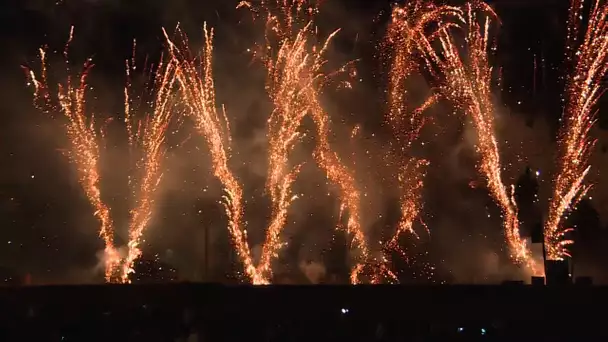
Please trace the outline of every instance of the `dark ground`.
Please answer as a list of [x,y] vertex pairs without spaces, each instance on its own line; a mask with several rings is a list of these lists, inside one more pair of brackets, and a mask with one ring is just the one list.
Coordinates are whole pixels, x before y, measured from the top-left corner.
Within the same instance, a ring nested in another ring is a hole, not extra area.
[[608,337],[603,327],[608,321],[602,313],[608,302],[607,288],[589,286],[541,287],[517,285],[489,286],[446,286],[424,287],[390,286],[317,286],[313,287],[287,286],[262,287],[207,285],[182,283],[171,285],[81,286],[5,288],[0,291],[0,340],[6,341],[175,341],[190,336],[189,341],[401,341],[517,341],[600,341]]

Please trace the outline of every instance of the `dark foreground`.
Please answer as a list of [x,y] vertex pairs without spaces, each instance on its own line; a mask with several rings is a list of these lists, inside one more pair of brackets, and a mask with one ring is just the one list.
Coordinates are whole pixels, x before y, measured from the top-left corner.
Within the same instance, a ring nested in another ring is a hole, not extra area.
[[518,285],[486,286],[449,286],[427,287],[395,286],[356,287],[326,286],[233,287],[208,284],[170,284],[166,285],[68,286],[11,288],[0,289],[0,341],[306,341],[604,341],[608,341],[608,288],[587,286],[539,287]]

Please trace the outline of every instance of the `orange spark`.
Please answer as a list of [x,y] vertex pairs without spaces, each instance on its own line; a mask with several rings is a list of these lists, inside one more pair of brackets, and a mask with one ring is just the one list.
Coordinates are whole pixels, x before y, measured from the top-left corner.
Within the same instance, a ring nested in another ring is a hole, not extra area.
[[579,29],[582,19],[585,0],[572,0],[569,15],[566,60],[573,68],[566,80],[565,105],[558,142],[557,171],[553,180],[553,192],[550,199],[548,215],[544,228],[547,259],[560,260],[569,255],[567,248],[573,241],[564,238],[570,229],[563,228],[564,214],[576,206],[579,200],[586,194],[590,187],[582,184],[590,169],[588,158],[595,143],[588,135],[595,120],[594,106],[602,94],[602,81],[608,70],[608,3],[600,0],[593,0],[587,29],[582,41],[579,43]]
[[289,157],[294,147],[301,139],[302,135],[298,130],[308,110],[308,104],[304,93],[301,88],[302,81],[301,76],[310,67],[307,60],[307,44],[306,31],[302,31],[292,40],[288,38],[283,41],[278,51],[276,58],[266,58],[265,63],[267,71],[267,90],[275,107],[268,121],[269,158],[267,182],[266,186],[270,195],[273,207],[272,216],[267,232],[258,269],[268,278],[271,274],[271,263],[281,247],[280,234],[286,222],[288,209],[291,203],[296,198],[291,193],[291,187],[300,169],[300,165],[290,168]]
[[[429,101],[424,108],[410,112],[407,106],[408,98],[408,91],[406,83],[410,76],[419,69],[419,58],[420,44],[425,37],[434,38],[440,29],[444,29],[451,24],[442,22],[443,18],[460,15],[460,10],[454,7],[446,6],[438,6],[427,1],[417,0],[401,6],[394,6],[392,16],[384,43],[386,49],[385,54],[391,55],[389,77],[388,102],[389,110],[387,114],[388,121],[394,129],[396,138],[407,145],[417,138],[417,133],[423,125],[421,115],[425,109],[433,103],[435,99]],[[436,26],[431,32],[427,32],[432,24]]]
[[[135,170],[140,175],[138,187],[133,186],[131,174],[129,180],[135,199],[135,204],[130,213],[128,251],[122,266],[121,280],[129,283],[129,274],[134,272],[133,265],[142,252],[139,246],[144,232],[152,216],[155,200],[155,196],[162,177],[161,163],[166,153],[165,141],[166,133],[174,113],[172,99],[176,74],[176,67],[172,59],[166,64],[162,60],[157,68],[153,81],[155,98],[150,104],[152,108],[145,110],[145,118],[138,123],[138,129],[134,129],[133,117],[138,108],[132,108],[131,99],[129,94],[130,84],[129,78],[125,89],[125,120],[130,145],[133,153],[133,145],[137,143],[142,156],[136,161]],[[135,66],[133,60],[127,62],[126,70],[128,79]]]
[[[368,261],[370,257],[370,253],[365,235],[362,229],[360,214],[360,192],[357,187],[352,173],[342,161],[338,155],[331,147],[328,138],[331,134],[329,117],[319,102],[317,91],[309,90],[309,100],[312,105],[312,115],[317,127],[317,144],[314,152],[314,156],[318,164],[325,172],[329,181],[339,188],[339,197],[341,204],[339,217],[342,218],[345,211],[348,211],[348,218],[345,227],[346,231],[353,237],[353,244],[359,254],[357,263],[364,263]],[[359,283],[357,274],[360,266],[356,266],[351,273],[351,283]]]
[[247,231],[244,227],[243,216],[243,195],[241,186],[229,167],[228,163],[230,156],[230,136],[229,127],[224,114],[217,113],[214,85],[212,72],[213,30],[207,30],[206,24],[204,28],[205,42],[200,59],[192,58],[188,46],[187,37],[181,32],[182,43],[180,48],[172,42],[164,30],[165,36],[168,42],[171,55],[176,64],[178,80],[185,105],[199,132],[205,139],[209,148],[211,156],[213,173],[224,186],[223,204],[228,218],[228,228],[238,255],[244,266],[245,272],[254,284],[267,284],[268,280],[261,275],[256,268],[253,261],[247,238]]
[[[441,80],[440,92],[471,119],[477,133],[476,151],[480,156],[479,171],[485,176],[489,192],[502,210],[506,239],[511,252],[511,256],[517,263],[525,263],[534,270],[535,265],[527,245],[520,235],[517,214],[517,206],[513,197],[513,186],[510,191],[502,181],[500,156],[494,128],[494,110],[491,96],[492,70],[489,59],[489,53],[495,50],[495,46],[490,44],[489,39],[490,15],[478,19],[475,9],[483,9],[491,12],[488,6],[479,2],[466,5],[468,29],[466,33],[465,44],[468,53],[466,58],[461,57],[458,47],[455,45],[448,29],[442,29],[440,33],[441,50],[439,54],[434,51],[429,41],[424,39],[425,49],[427,53],[429,65],[433,66],[432,72]],[[478,22],[483,20],[483,26]]]
[[423,178],[425,174],[425,170],[429,163],[425,160],[412,159],[398,170],[399,184],[408,186],[406,190],[404,186],[401,187],[400,201],[401,217],[397,227],[397,230],[389,242],[389,246],[397,243],[400,234],[408,232],[418,238],[418,234],[414,231],[413,226],[414,221],[419,215],[422,208],[422,202]]
[[[100,153],[99,143],[102,138],[95,126],[95,118],[87,116],[86,103],[87,77],[93,65],[90,58],[85,62],[82,71],[75,77],[70,74],[69,67],[67,79],[58,85],[57,93],[53,96],[49,89],[47,81],[46,52],[41,47],[40,51],[41,67],[40,78],[38,79],[33,71],[26,68],[29,81],[34,87],[34,105],[46,114],[62,113],[67,120],[65,124],[65,131],[70,143],[70,147],[65,154],[76,167],[80,184],[94,210],[94,216],[100,221],[99,234],[104,242],[105,279],[108,283],[114,281],[115,272],[120,259],[114,246],[113,225],[110,213],[110,209],[103,200],[101,196],[99,167]],[[67,60],[69,44],[73,36],[73,27],[64,51],[67,66]]]
[[[321,73],[321,69],[325,62],[323,58],[331,40],[338,31],[334,31],[320,48],[314,48],[311,68],[302,80],[307,86],[304,93],[310,106],[310,114],[316,125],[317,140],[314,155],[316,161],[326,174],[328,180],[338,187],[339,191],[340,209],[340,218],[344,217],[344,212],[348,210],[348,218],[344,228],[353,238],[353,246],[359,253],[357,263],[366,263],[370,258],[370,253],[367,241],[361,226],[360,207],[360,192],[357,187],[356,181],[351,170],[342,162],[338,154],[332,149],[328,139],[332,135],[329,115],[323,108],[320,102],[320,89],[328,79]],[[355,266],[351,274],[351,283],[358,283],[358,273],[359,267]]]
[[[438,6],[432,3],[424,1],[413,1],[401,6],[395,6],[392,11],[392,16],[384,43],[384,54],[390,56],[390,63],[388,89],[388,105],[387,120],[393,130],[396,140],[387,153],[387,162],[398,170],[396,174],[400,195],[399,199],[401,211],[401,218],[393,237],[388,241],[387,246],[392,249],[398,249],[398,238],[403,232],[408,232],[417,237],[417,233],[413,229],[413,222],[418,216],[422,208],[422,196],[424,169],[429,164],[426,160],[411,159],[406,156],[411,145],[418,137],[420,131],[424,124],[423,112],[434,104],[437,100],[437,95],[432,95],[418,108],[412,111],[408,107],[408,91],[406,83],[411,75],[418,71],[420,62],[421,37],[432,39],[437,36],[438,31],[452,24],[446,23],[442,19],[452,16],[460,17],[461,12],[458,8],[447,6]],[[435,26],[431,31],[430,26]]]
[[[361,254],[360,262],[369,258],[369,251],[360,220],[360,195],[351,171],[344,165],[337,154],[330,146],[328,138],[331,134],[329,117],[320,103],[319,92],[333,74],[323,74],[322,69],[326,62],[324,56],[331,40],[338,31],[331,34],[322,45],[315,44],[315,29],[312,24],[313,16],[318,12],[318,8],[303,0],[277,0],[273,1],[262,1],[259,6],[250,7],[255,16],[266,12],[266,45],[260,58],[265,62],[270,80],[268,89],[276,108],[274,114],[280,115],[284,125],[286,141],[281,141],[270,138],[271,157],[268,184],[275,208],[285,208],[285,211],[275,209],[271,226],[268,231],[261,266],[266,273],[270,267],[270,258],[280,247],[278,236],[283,227],[287,208],[292,198],[288,189],[299,167],[293,168],[291,172],[283,170],[288,169],[288,150],[276,143],[289,145],[299,137],[297,129],[304,116],[310,114],[317,127],[317,142],[314,154],[315,160],[325,172],[329,180],[339,188],[341,206],[340,217],[347,211],[349,216],[345,228],[353,237],[354,244]],[[276,180],[279,175],[290,175],[283,179],[280,185]],[[351,278],[358,278],[356,274],[360,266],[355,266]],[[272,44],[278,40],[278,49]],[[276,58],[270,54],[276,51]],[[344,67],[335,73],[345,71]]]

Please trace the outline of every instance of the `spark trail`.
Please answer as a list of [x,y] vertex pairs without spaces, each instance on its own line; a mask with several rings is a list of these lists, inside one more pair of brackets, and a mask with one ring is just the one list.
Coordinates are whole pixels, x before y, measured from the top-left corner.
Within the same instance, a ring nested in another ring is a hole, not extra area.
[[564,214],[576,205],[589,189],[583,182],[590,169],[588,159],[595,142],[587,136],[596,118],[593,108],[602,94],[602,81],[608,70],[608,3],[601,0],[593,0],[587,29],[580,43],[579,30],[583,16],[584,0],[572,0],[570,7],[566,53],[566,60],[573,69],[566,79],[565,106],[558,138],[557,171],[553,180],[553,192],[550,199],[548,215],[544,228],[547,259],[560,260],[569,255],[567,246],[574,242],[565,238],[566,233],[571,229],[563,228]]
[[[418,137],[419,133],[425,122],[423,115],[424,111],[433,105],[438,99],[438,95],[432,95],[418,108],[411,110],[408,106],[410,101],[406,84],[407,80],[420,68],[420,47],[421,37],[435,38],[440,29],[447,27],[450,23],[441,20],[453,16],[459,17],[461,12],[458,8],[447,6],[439,6],[426,1],[414,1],[401,6],[394,6],[383,48],[383,54],[390,57],[387,121],[393,130],[396,142],[392,143],[386,158],[388,163],[396,170],[397,182],[400,194],[399,198],[401,213],[401,218],[394,234],[385,245],[389,248],[397,250],[407,258],[399,246],[399,237],[406,232],[418,237],[413,228],[414,222],[422,210],[422,198],[423,180],[428,161],[407,156],[412,144]],[[428,29],[432,25],[436,27],[432,30]]]
[[247,237],[247,231],[244,227],[243,216],[243,195],[241,186],[228,165],[230,150],[229,145],[231,141],[228,123],[224,111],[221,115],[216,107],[214,84],[212,72],[213,30],[208,30],[205,24],[204,29],[205,44],[199,60],[192,57],[188,47],[187,37],[181,32],[182,43],[179,47],[171,41],[165,31],[165,36],[169,44],[170,53],[177,66],[177,76],[184,102],[197,130],[205,138],[211,154],[213,173],[220,181],[224,187],[225,194],[222,202],[228,218],[228,228],[238,255],[243,264],[246,274],[254,284],[266,284],[270,281],[261,275],[256,268],[253,261]]
[[[254,19],[262,15],[266,14],[266,43],[258,49],[261,53],[255,55],[264,65],[267,71],[266,89],[275,107],[268,120],[267,131],[269,146],[268,170],[266,188],[271,198],[272,212],[257,270],[262,277],[269,280],[272,276],[272,262],[277,256],[283,245],[279,237],[285,226],[289,208],[297,196],[292,194],[292,186],[302,165],[291,166],[289,160],[291,152],[303,136],[298,130],[309,109],[305,96],[301,76],[311,67],[307,49],[308,45],[309,25],[300,31],[293,37],[284,33],[292,30],[293,21],[284,22],[270,12],[273,5],[263,0],[259,5],[255,6],[247,2],[241,2],[237,7],[248,7],[254,15]],[[280,8],[283,15],[289,16],[292,10],[301,11],[305,2],[284,2]],[[276,42],[271,35],[277,35],[280,41]]]
[[429,163],[423,159],[412,158],[408,162],[404,162],[398,171],[398,180],[400,188],[400,204],[401,218],[397,226],[397,230],[388,242],[388,247],[398,248],[398,240],[401,234],[406,233],[411,234],[417,238],[419,237],[413,227],[414,221],[418,218],[422,208],[422,192],[424,184],[423,180]]
[[[409,100],[406,83],[410,76],[419,70],[419,54],[422,42],[426,39],[433,40],[441,30],[453,24],[442,20],[451,16],[459,17],[461,12],[458,8],[447,6],[438,6],[426,1],[416,0],[401,6],[394,6],[392,16],[384,43],[385,47],[384,53],[391,56],[389,77],[388,104],[389,110],[387,114],[387,120],[393,128],[397,140],[403,145],[408,145],[417,138],[418,134],[424,123],[422,116],[425,109],[429,107],[437,100],[433,95],[420,109],[410,110],[407,105]],[[438,26],[427,33],[431,25]]]
[[[332,74],[326,75],[321,71],[326,62],[324,57],[331,41],[338,31],[333,31],[321,46],[313,45],[309,56],[311,63],[306,73],[301,73],[301,81],[304,86],[302,90],[307,99],[311,116],[316,125],[317,140],[314,155],[316,162],[325,173],[329,181],[338,187],[340,206],[340,219],[344,216],[344,212],[348,210],[348,217],[344,228],[353,239],[353,246],[359,253],[356,263],[351,273],[351,284],[359,283],[359,272],[362,264],[366,263],[370,258],[370,253],[367,241],[361,226],[360,202],[360,192],[357,187],[356,182],[351,170],[342,162],[339,156],[332,148],[328,139],[332,135],[330,118],[320,102],[320,92],[323,87],[331,78],[334,74],[345,72],[345,66]],[[310,21],[299,34],[307,34],[312,39],[314,32],[308,29],[312,27]],[[287,27],[291,26],[298,19],[288,16]],[[314,8],[304,12],[310,15],[317,13],[318,9]],[[302,2],[294,1],[301,7]],[[284,13],[288,13],[288,9],[284,9]]]
[[[465,40],[465,46],[468,53],[466,58],[461,57],[459,50],[447,29],[443,29],[440,34],[441,50],[439,54],[434,51],[429,41],[424,38],[425,49],[428,54],[428,63],[436,77],[442,81],[439,90],[448,99],[461,111],[470,117],[477,133],[476,151],[480,156],[479,171],[485,176],[488,188],[491,195],[501,208],[504,222],[505,235],[511,254],[512,259],[518,263],[524,263],[534,271],[536,267],[532,258],[528,247],[520,235],[517,213],[517,206],[513,197],[513,186],[509,189],[504,183],[501,176],[501,165],[498,145],[494,128],[494,110],[491,96],[492,70],[489,59],[489,52],[494,51],[495,47],[489,43],[489,29],[491,16],[496,16],[486,4],[475,2],[466,5],[466,23],[468,27]],[[478,18],[476,14],[478,10],[490,11],[489,15]]]
[[[381,47],[384,56],[389,56],[388,103],[387,122],[393,130],[395,141],[391,142],[385,158],[387,164],[394,170],[399,191],[399,202],[401,217],[393,234],[383,245],[387,252],[391,250],[397,251],[408,262],[413,259],[399,244],[399,238],[406,233],[419,239],[418,233],[414,229],[414,223],[422,211],[422,193],[426,171],[429,164],[427,160],[416,158],[409,155],[412,144],[418,139],[419,133],[425,123],[423,113],[437,101],[438,95],[432,94],[419,108],[409,109],[411,100],[408,95],[407,80],[420,69],[421,36],[433,40],[441,29],[452,24],[443,20],[453,16],[457,17],[462,13],[458,8],[447,6],[439,6],[427,1],[413,1],[393,8],[387,34]],[[389,277],[389,281],[397,281],[397,277]],[[420,220],[429,233],[427,226]]]
[[[324,74],[322,69],[326,62],[324,58],[330,42],[338,31],[333,32],[321,45],[315,43],[315,31],[311,21],[319,8],[303,0],[294,0],[276,1],[262,1],[257,7],[243,1],[238,7],[249,7],[255,16],[266,14],[266,45],[261,56],[269,71],[270,83],[277,82],[276,66],[280,65],[283,69],[280,76],[282,81],[289,81],[286,91],[280,92],[273,91],[272,87],[268,89],[275,105],[282,111],[288,108],[294,113],[289,116],[301,121],[305,115],[310,115],[316,125],[317,141],[314,153],[315,160],[331,182],[339,188],[341,206],[340,217],[344,217],[344,212],[348,210],[348,218],[345,229],[353,236],[353,243],[361,254],[359,264],[355,266],[351,275],[351,282],[358,282],[358,270],[362,269],[362,262],[368,259],[370,254],[360,221],[360,195],[351,171],[344,165],[337,154],[331,147],[328,138],[331,134],[329,117],[321,105],[319,98],[320,89],[337,73],[345,72],[345,67],[331,74]],[[275,220],[282,222],[268,229],[265,249],[268,257],[264,258],[261,266],[269,265],[269,256],[280,247],[278,236],[284,225],[283,212],[275,211]],[[287,208],[291,198],[286,191],[282,190],[285,196],[276,196],[275,208]],[[279,168],[271,166],[268,185],[276,187],[271,193],[281,193],[273,183],[274,175]],[[286,168],[287,158],[275,158],[271,153],[271,162]],[[286,184],[292,181],[289,177],[279,188],[287,189]],[[271,146],[271,151],[282,150],[277,146]],[[275,63],[272,54],[278,50]],[[288,63],[284,63],[286,55],[291,58]],[[276,41],[280,42],[278,49],[273,45]]]
[[174,113],[172,98],[176,76],[176,67],[173,59],[166,63],[162,59],[156,69],[153,85],[155,99],[148,104],[152,107],[145,111],[145,116],[143,120],[137,122],[137,128],[134,127],[135,123],[134,117],[139,108],[134,108],[129,92],[131,85],[129,80],[131,72],[135,70],[134,61],[127,61],[126,67],[127,79],[127,85],[125,89],[125,121],[132,153],[136,150],[133,145],[138,144],[141,155],[134,167],[140,178],[137,185],[130,183],[134,177],[129,177],[130,184],[135,198],[135,204],[130,213],[129,236],[127,255],[122,265],[121,278],[122,282],[129,282],[129,274],[134,272],[133,265],[142,252],[140,248],[141,240],[145,229],[148,225],[153,213],[156,193],[162,177],[161,163],[166,153],[165,140],[167,131]]
[[341,203],[339,217],[342,218],[346,209],[348,212],[348,217],[345,228],[348,233],[353,237],[353,245],[359,253],[357,257],[357,262],[351,273],[351,283],[356,284],[360,282],[359,278],[362,265],[370,260],[370,253],[367,241],[361,226],[360,209],[360,192],[356,186],[356,182],[352,173],[342,161],[336,152],[332,150],[328,138],[331,134],[329,117],[322,107],[319,101],[317,92],[311,90],[309,93],[309,100],[312,105],[312,116],[317,128],[317,145],[314,152],[314,156],[318,164],[325,172],[329,180],[339,188],[339,199]]
[[110,209],[101,197],[99,166],[100,154],[100,141],[102,137],[96,128],[94,118],[87,115],[86,104],[87,77],[93,65],[90,59],[85,62],[81,71],[75,78],[71,73],[68,60],[68,48],[73,36],[73,27],[68,42],[65,47],[64,54],[68,76],[64,82],[58,84],[57,94],[52,95],[47,82],[46,50],[42,48],[39,50],[41,63],[40,79],[31,69],[26,68],[29,81],[34,87],[34,104],[43,112],[50,115],[61,112],[67,121],[64,128],[71,146],[65,154],[75,166],[79,177],[79,182],[94,211],[94,216],[100,221],[99,234],[104,243],[105,278],[107,282],[113,282],[120,259],[114,246],[113,223],[111,218]]
[[301,141],[302,135],[298,130],[308,111],[308,104],[301,88],[301,76],[308,68],[306,31],[302,31],[293,39],[284,39],[279,49],[276,58],[265,58],[264,62],[267,70],[267,90],[274,105],[274,109],[268,121],[269,156],[268,175],[266,187],[270,195],[273,207],[272,216],[267,232],[258,269],[269,278],[271,274],[271,262],[276,256],[281,247],[280,234],[286,223],[288,210],[291,203],[295,198],[290,191],[301,166],[290,167],[289,157],[291,152],[296,144]]

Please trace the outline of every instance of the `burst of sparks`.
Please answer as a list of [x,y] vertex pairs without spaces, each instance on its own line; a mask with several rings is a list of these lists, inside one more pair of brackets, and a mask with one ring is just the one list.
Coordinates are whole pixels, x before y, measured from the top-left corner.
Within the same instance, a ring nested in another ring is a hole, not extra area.
[[[496,16],[488,6],[480,2],[466,4],[466,23],[468,27],[465,40],[468,54],[466,58],[461,57],[459,50],[451,38],[449,29],[442,29],[439,35],[442,50],[439,54],[434,51],[429,41],[424,38],[425,49],[428,53],[428,62],[435,76],[442,80],[439,91],[464,113],[470,117],[477,133],[476,151],[480,156],[479,170],[485,177],[490,194],[499,205],[502,211],[506,238],[513,260],[519,263],[524,263],[534,270],[536,266],[531,256],[527,245],[520,235],[517,213],[517,206],[513,197],[513,187],[509,190],[502,180],[500,156],[494,128],[494,111],[491,94],[492,76],[492,70],[489,59],[490,52],[495,50],[495,46],[489,42],[489,30],[491,18]],[[480,9],[492,12],[488,15],[478,19],[476,12]]]
[[563,218],[565,213],[576,205],[589,189],[583,182],[590,169],[588,158],[595,142],[587,136],[595,120],[594,106],[602,93],[602,81],[608,70],[608,3],[600,0],[593,0],[587,29],[581,42],[579,42],[579,30],[583,15],[584,0],[572,0],[569,15],[566,60],[573,68],[566,80],[565,104],[558,142],[557,171],[553,180],[553,192],[550,199],[548,215],[544,228],[547,259],[560,260],[569,255],[567,246],[574,242],[565,237],[570,229],[563,227]]
[[[82,70],[77,77],[72,76],[68,67],[68,75],[66,80],[58,85],[57,95],[52,95],[47,82],[46,51],[41,48],[40,53],[41,67],[40,78],[37,78],[33,70],[27,68],[27,74],[29,81],[34,87],[34,103],[42,111],[50,115],[61,113],[67,119],[65,130],[71,146],[66,153],[69,159],[76,167],[79,178],[79,182],[94,210],[94,215],[100,221],[99,234],[105,244],[105,279],[109,282],[113,281],[120,258],[114,246],[113,223],[111,218],[110,209],[101,196],[99,167],[101,134],[96,130],[94,118],[87,115],[86,104],[87,77],[93,65],[90,59],[85,62]],[[73,36],[73,27],[64,51],[64,58],[68,66],[68,49]]]
[[137,186],[132,185],[130,174],[129,181],[135,197],[135,204],[130,213],[128,249],[127,254],[122,266],[121,278],[122,282],[129,282],[129,274],[133,272],[133,264],[138,259],[142,252],[139,246],[145,229],[148,225],[153,213],[156,192],[162,177],[161,163],[166,151],[165,143],[166,133],[174,113],[172,98],[176,76],[176,67],[173,60],[163,64],[162,58],[157,68],[153,82],[155,98],[150,104],[151,109],[145,113],[145,118],[137,124],[138,129],[134,128],[134,114],[140,108],[134,108],[129,94],[130,84],[129,76],[135,67],[134,58],[131,62],[127,61],[127,85],[125,89],[125,121],[127,128],[128,137],[132,153],[134,150],[133,145],[138,144],[142,153],[135,166],[136,171],[140,177]]
[[208,30],[205,24],[204,31],[205,44],[200,59],[192,58],[188,46],[187,37],[182,33],[182,43],[180,47],[173,43],[165,32],[165,36],[169,44],[171,57],[176,61],[177,69],[177,76],[184,102],[196,128],[205,139],[210,151],[212,162],[212,169],[214,174],[224,186],[223,204],[228,218],[228,228],[238,255],[244,266],[245,273],[254,284],[267,284],[268,280],[257,270],[253,261],[243,218],[243,194],[241,186],[229,166],[230,150],[230,132],[225,113],[217,111],[213,77],[212,72],[213,30]]

